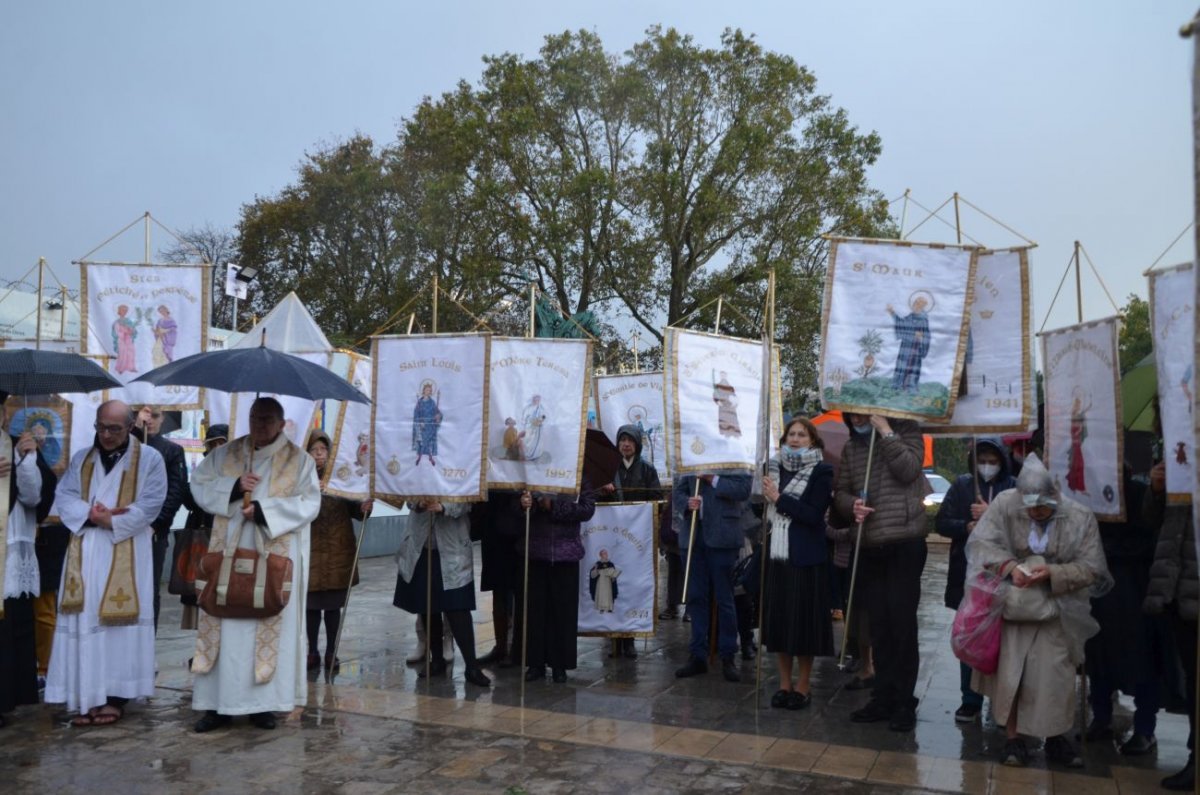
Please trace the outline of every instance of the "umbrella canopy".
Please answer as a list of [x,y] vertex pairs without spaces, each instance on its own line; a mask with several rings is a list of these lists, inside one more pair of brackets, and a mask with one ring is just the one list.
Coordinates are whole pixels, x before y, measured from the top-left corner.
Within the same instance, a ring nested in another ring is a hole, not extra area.
[[291,355],[260,346],[246,349],[230,349],[196,354],[167,364],[134,379],[160,386],[170,385],[197,386],[233,393],[259,392],[286,395],[312,400],[332,399],[364,403],[370,403],[369,399],[345,380],[321,366]]
[[584,453],[584,469],[583,474],[589,481],[594,489],[612,483],[621,461],[620,452],[604,432],[596,429],[587,429],[586,433]]
[[1157,379],[1154,355],[1150,354],[1140,361],[1122,377],[1120,387],[1122,402],[1123,426],[1129,431],[1145,431],[1149,432],[1153,430],[1153,400],[1157,391]]
[[90,359],[74,353],[29,349],[0,349],[0,390],[16,395],[44,395],[64,393],[84,393],[113,388],[121,388],[123,384]]

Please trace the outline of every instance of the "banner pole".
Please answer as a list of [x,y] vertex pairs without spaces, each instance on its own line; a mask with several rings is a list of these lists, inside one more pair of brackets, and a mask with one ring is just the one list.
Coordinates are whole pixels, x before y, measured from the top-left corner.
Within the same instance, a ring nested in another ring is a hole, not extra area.
[[[847,643],[852,625],[852,610],[854,599],[858,565],[861,548],[861,540],[865,520],[858,523],[850,584],[850,592],[848,597],[843,627],[843,638],[838,665],[840,669],[844,668]],[[863,487],[859,494],[865,505],[867,499],[876,435],[876,430],[873,426],[869,443],[867,463]]]
[[956,241],[960,246],[962,242],[962,235],[960,219],[960,214],[959,195],[956,190],[953,195],[955,218]]
[[[774,381],[770,365],[773,361],[772,349],[774,330],[775,274],[773,268],[769,273],[767,293],[766,324],[763,343],[764,351],[763,392],[765,396],[766,417],[760,418],[760,427],[765,429],[758,440],[762,446],[761,478],[765,479],[769,471],[772,407],[771,394]],[[764,645],[764,614],[766,567],[769,528],[767,511],[764,505],[760,536],[760,575],[757,611],[758,615],[758,636],[756,640],[755,671],[755,710],[760,709],[762,660]]]
[[[36,319],[35,349],[40,350],[40,346],[42,335],[43,286],[44,282],[45,257],[39,257],[38,266],[37,298]],[[65,314],[65,304],[63,311]]]
[[[696,521],[699,511],[695,509],[692,513],[690,521],[689,540],[685,568],[685,574],[683,584],[682,595],[684,600],[686,616],[688,597],[688,588],[692,555],[694,544]],[[700,477],[696,476],[694,493],[692,497],[699,497],[700,487]]]
[[521,652],[520,700],[523,712],[525,701],[525,693],[526,677],[528,670],[527,647],[528,625],[528,612],[529,550],[532,503],[525,511],[525,532],[522,599]]
[[1074,243],[1074,254],[1075,280],[1077,304],[1077,322],[1083,324],[1081,276],[1080,249],[1081,245],[1077,239]]

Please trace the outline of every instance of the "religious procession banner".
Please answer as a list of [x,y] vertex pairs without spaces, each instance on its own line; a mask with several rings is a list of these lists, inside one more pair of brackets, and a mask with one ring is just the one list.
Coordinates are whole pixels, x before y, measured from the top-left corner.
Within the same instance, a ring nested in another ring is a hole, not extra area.
[[822,404],[825,408],[929,421],[945,421],[954,411],[967,344],[968,314],[974,293],[977,252],[973,247],[900,241],[833,238],[831,244],[823,304],[819,380]]
[[494,337],[491,344],[489,371],[489,419],[487,444],[488,486],[493,488],[526,489],[547,493],[577,494],[580,487],[582,472],[592,353],[590,341],[575,339]]
[[597,504],[593,518],[580,526],[585,556],[580,560],[578,634],[588,636],[626,636],[651,637],[655,629],[657,538],[657,502]]
[[1125,515],[1122,471],[1123,461],[1123,441],[1118,350],[1118,317],[1111,317],[1097,321],[1063,328],[1041,334],[1045,403],[1045,450],[1047,467],[1063,494],[1092,510],[1099,520],[1124,521]]
[[1195,271],[1191,262],[1180,266],[1148,272],[1151,319],[1163,444],[1163,459],[1166,465],[1166,486],[1168,503],[1189,504],[1196,475],[1193,418],[1195,372],[1193,350],[1195,283]]
[[[103,353],[113,358],[111,372],[126,386],[124,399],[131,404],[149,404],[180,409],[199,409],[203,407],[200,388],[184,386],[154,386],[143,382],[129,383],[151,370],[182,358],[207,350],[210,317],[211,265],[138,265],[81,263],[81,325],[85,332],[82,336],[84,353]],[[98,341],[102,349],[92,350]]]
[[[76,421],[73,404],[58,395],[49,395],[25,397],[13,395],[8,398],[4,405],[8,434],[19,436],[27,431],[31,433],[47,463],[59,477],[64,473],[69,462],[72,449],[73,426]],[[85,424],[79,435],[85,440],[84,447],[90,446],[93,436],[95,407],[84,406],[80,413]]]
[[[765,455],[758,451],[760,422],[770,422],[771,428],[767,436],[773,449],[782,430],[778,372],[768,373],[769,379],[764,379],[763,342],[668,327],[665,334],[664,351],[666,382],[665,406],[668,457],[672,474],[729,470],[752,471]],[[771,397],[772,417],[762,418],[764,387],[775,393]],[[778,371],[777,356],[772,356],[773,370]]]
[[672,478],[667,462],[663,392],[664,379],[662,371],[628,374],[596,376],[594,390],[599,426],[615,444],[619,429],[626,425],[638,426],[642,440],[642,458],[655,467],[661,481],[666,482]]
[[1029,246],[1011,249],[980,251],[978,256],[962,376],[953,413],[947,425],[931,424],[924,429],[932,435],[963,435],[1025,433],[1036,424],[1036,386],[1033,363],[1032,307],[1029,284]]
[[12,338],[0,340],[0,347],[8,349],[37,349],[56,352],[79,353],[81,345],[79,338],[61,339],[43,339],[39,341],[35,339]]
[[[366,500],[370,495],[370,483],[372,406],[361,403],[326,400],[325,407],[327,428],[332,428],[330,435],[333,447],[329,452],[330,463],[326,468],[322,482],[322,490],[327,493],[355,500]],[[349,351],[337,351],[331,354],[331,370],[343,373],[347,380],[364,394],[370,394],[372,387],[372,361],[369,357]]]
[[436,499],[444,501],[478,501],[486,498],[485,447],[489,400],[488,366],[491,337],[485,334],[417,334],[413,335],[372,337],[371,433],[367,443],[372,452],[369,490],[377,497],[399,507],[406,499]]

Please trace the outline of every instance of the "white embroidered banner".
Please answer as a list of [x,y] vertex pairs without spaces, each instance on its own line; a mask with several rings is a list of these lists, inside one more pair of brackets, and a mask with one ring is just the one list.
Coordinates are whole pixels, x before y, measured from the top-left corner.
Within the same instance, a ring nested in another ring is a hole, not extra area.
[[661,371],[629,374],[596,376],[594,392],[600,429],[615,443],[618,431],[624,425],[638,426],[642,439],[642,458],[655,467],[661,481],[665,482],[671,479],[671,473],[667,463],[663,390],[664,379]]
[[[326,428],[332,428],[331,436],[333,447],[329,454],[332,464],[326,468],[323,491],[350,499],[363,500],[370,496],[370,483],[372,406],[368,404],[327,400],[324,407]],[[345,365],[338,361],[332,367],[336,373],[344,368],[347,380],[364,394],[370,395],[372,388],[372,362],[370,358],[353,352],[339,351],[331,355],[337,360],[345,359]]]
[[488,416],[488,366],[491,337],[483,334],[432,334],[374,337],[371,345],[373,418],[368,443],[372,452],[371,493],[397,506],[407,499],[432,499],[475,502],[486,498],[486,473],[484,467],[484,447]]
[[[146,383],[129,383],[151,370],[207,349],[210,311],[211,265],[121,265],[82,263],[81,268],[81,325],[92,332],[84,335],[85,353],[104,353],[112,358],[111,373],[126,385],[121,398],[132,404],[149,404],[182,409],[202,409],[200,389],[196,387],[174,386],[155,387]],[[98,340],[102,350],[91,349]]]
[[1195,274],[1193,264],[1188,264],[1148,273],[1151,317],[1163,444],[1163,459],[1166,465],[1166,484],[1168,500],[1176,505],[1191,502],[1192,487],[1196,476],[1193,419],[1195,372],[1193,357]]
[[488,485],[494,488],[527,488],[543,492],[576,494],[579,490],[582,471],[591,360],[591,341],[570,339],[495,337],[491,343],[489,376]]
[[933,421],[946,420],[953,413],[966,346],[967,310],[972,298],[977,249],[958,246],[887,241],[836,239],[832,240],[824,295],[819,376],[822,404],[824,408]]
[[[753,470],[760,459],[758,448],[764,361],[762,342],[678,329],[668,328],[665,335],[664,354],[666,381],[665,404],[668,458],[672,473]],[[768,436],[772,450],[776,445],[781,431],[780,399],[777,393],[772,398],[771,430]],[[770,388],[778,392],[778,373],[771,373]]]
[[1036,386],[1033,367],[1032,307],[1029,286],[1028,248],[979,252],[975,277],[963,371],[965,390],[961,387],[948,425],[929,424],[924,431],[934,435],[960,435],[1024,433],[1036,425]]
[[1045,403],[1045,449],[1048,468],[1063,494],[1092,510],[1100,520],[1123,521],[1125,516],[1122,469],[1123,461],[1123,440],[1118,351],[1118,318],[1112,317],[1093,322],[1059,329],[1041,334]]
[[657,538],[656,527],[657,503],[598,504],[592,519],[582,524],[580,530],[585,552],[580,564],[580,581],[578,623],[578,635],[651,636],[655,628]]

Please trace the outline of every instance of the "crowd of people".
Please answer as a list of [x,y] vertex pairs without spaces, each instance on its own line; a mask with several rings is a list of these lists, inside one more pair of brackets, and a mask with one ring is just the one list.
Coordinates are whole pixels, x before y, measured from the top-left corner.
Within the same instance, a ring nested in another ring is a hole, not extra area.
[[[775,657],[779,686],[770,707],[797,711],[810,706],[814,659],[836,655],[833,626],[854,602],[845,633],[858,668],[847,689],[869,689],[872,695],[849,719],[912,732],[918,709],[918,607],[926,558],[924,439],[913,421],[846,412],[849,437],[837,461],[829,462],[818,426],[794,416],[757,489],[748,473],[714,472],[663,481],[643,456],[640,428],[625,425],[616,438],[621,460],[611,484],[582,483],[578,495],[493,492],[484,503],[413,499],[398,555],[394,605],[417,618],[419,676],[444,676],[457,646],[467,683],[485,689],[493,684],[485,669],[525,665],[524,680],[563,683],[577,666],[578,597],[584,555],[580,526],[593,516],[597,501],[660,502],[659,546],[668,563],[659,619],[691,622],[688,661],[674,675],[686,678],[708,673],[711,646],[720,660],[721,677],[735,683],[743,678],[737,660],[753,658],[760,644]],[[0,618],[0,724],[16,704],[64,703],[76,726],[105,725],[120,721],[130,700],[154,695],[155,641],[164,574],[184,604],[184,627],[196,629],[193,702],[198,733],[228,726],[238,715],[262,729],[307,700],[308,672],[337,674],[341,611],[358,579],[355,524],[371,514],[372,505],[320,491],[330,438],[314,430],[302,449],[285,438],[283,408],[271,398],[255,400],[249,415],[249,435],[231,441],[224,425],[208,428],[204,457],[188,479],[183,450],[160,433],[161,412],[104,402],[96,412],[94,445],[76,453],[60,478],[49,467],[30,434],[0,437],[0,489],[8,489],[0,573],[4,575]],[[935,520],[936,531],[950,540],[945,606],[958,610],[975,588],[1005,594],[996,670],[960,669],[961,704],[953,719],[965,723],[981,719],[985,703],[1007,737],[1000,760],[1025,765],[1034,739],[1043,740],[1046,759],[1068,766],[1083,764],[1073,739],[1076,671],[1083,665],[1090,680],[1089,741],[1113,740],[1113,694],[1134,697],[1133,730],[1118,749],[1128,756],[1148,753],[1155,745],[1156,715],[1169,699],[1166,675],[1182,669],[1194,736],[1196,621],[1200,596],[1191,507],[1166,504],[1162,463],[1150,473],[1147,485],[1127,473],[1125,522],[1100,522],[1083,506],[1065,497],[1035,455],[1018,464],[998,439],[976,439],[967,456],[967,470],[949,488]],[[483,556],[480,589],[491,592],[496,645],[477,656],[471,613],[476,608],[475,553]],[[1163,784],[1170,789],[1191,789],[1195,758]],[[613,639],[611,657],[637,658],[632,637]],[[613,584],[603,580],[603,560],[592,568],[593,585],[611,601]],[[187,508],[168,567],[168,536],[179,510]],[[259,577],[243,598],[233,575]],[[851,597],[846,573],[856,558],[855,593]],[[177,575],[192,574],[182,591],[173,587]],[[273,608],[264,605],[264,592],[280,597]]]

